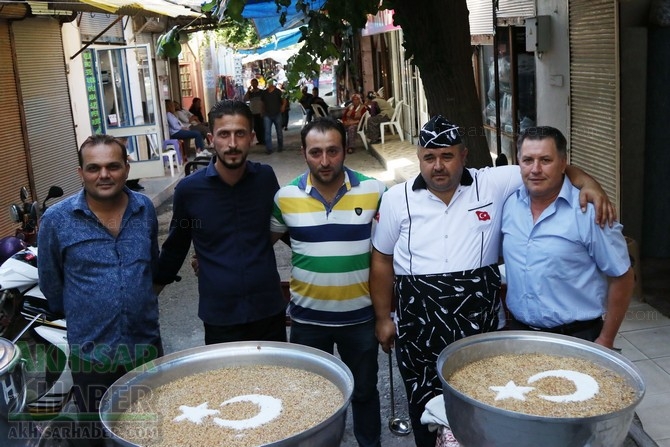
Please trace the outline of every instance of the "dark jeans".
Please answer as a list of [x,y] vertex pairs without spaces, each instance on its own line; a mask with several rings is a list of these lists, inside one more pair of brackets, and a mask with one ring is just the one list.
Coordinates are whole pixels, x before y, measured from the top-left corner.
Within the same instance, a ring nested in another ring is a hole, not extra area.
[[373,320],[362,324],[338,327],[322,326],[292,322],[290,336],[290,342],[310,346],[332,354],[336,345],[341,359],[352,372],[354,379],[354,388],[352,400],[352,408],[354,435],[360,447],[380,447],[381,421],[379,395],[377,384],[378,365],[377,361],[378,351],[378,342],[374,334],[375,325]]
[[205,149],[205,144],[204,139],[201,133],[197,131],[193,130],[187,130],[183,129],[175,133],[171,134],[171,138],[176,139],[191,139],[191,138],[195,140],[195,145],[198,151]]
[[277,115],[271,116],[264,116],[265,141],[266,149],[267,153],[273,152],[272,135],[272,127],[274,124],[277,137],[277,141],[278,151],[283,151],[283,142],[282,119],[282,114],[278,113]]
[[265,144],[265,139],[264,122],[262,114],[253,114],[253,124],[254,132],[256,136],[257,142],[261,144]]
[[244,324],[225,326],[220,326],[204,323],[205,335],[205,345],[220,343],[239,341],[254,341],[258,340],[287,342],[286,329],[286,316],[285,312],[281,312],[280,314],[253,322]]

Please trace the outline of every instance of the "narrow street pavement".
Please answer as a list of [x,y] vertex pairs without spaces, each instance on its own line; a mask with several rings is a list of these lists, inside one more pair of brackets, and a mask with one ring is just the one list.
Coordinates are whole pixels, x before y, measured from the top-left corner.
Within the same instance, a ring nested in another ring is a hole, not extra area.
[[[167,286],[160,295],[160,313],[161,327],[166,353],[204,345],[203,325],[197,314],[197,280],[186,261],[180,273],[183,279],[179,282]],[[292,114],[291,124],[288,132],[284,132],[285,151],[266,156],[264,146],[257,145],[252,147],[249,159],[271,165],[276,172],[280,185],[286,184],[307,168],[300,152],[300,126],[297,122],[298,115]],[[379,353],[379,389],[382,408],[382,446],[387,447],[408,447],[414,445],[412,436],[398,437],[390,433],[387,422],[391,415],[388,357],[380,348]],[[387,182],[390,187],[393,181],[378,160],[360,146],[354,154],[347,154],[345,164],[349,167]],[[393,376],[394,380],[395,406],[396,416],[406,416],[407,412],[404,391],[399,371],[395,368]],[[290,276],[290,249],[279,241],[275,247],[277,260],[282,280],[287,280]],[[161,243],[166,236],[172,209],[172,201],[171,197],[157,208],[159,221]],[[357,443],[353,435],[351,424],[351,413],[349,410],[347,425],[342,447],[356,447]]]

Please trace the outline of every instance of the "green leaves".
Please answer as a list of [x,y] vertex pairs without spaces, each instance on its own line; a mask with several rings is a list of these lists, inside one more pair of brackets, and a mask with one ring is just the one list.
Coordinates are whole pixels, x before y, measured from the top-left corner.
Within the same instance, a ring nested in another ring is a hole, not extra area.
[[160,58],[177,58],[181,51],[181,45],[179,41],[179,26],[175,26],[166,33],[159,36],[157,40],[156,49],[156,56]]
[[[352,63],[349,53],[348,42],[350,36],[365,26],[369,14],[375,15],[380,8],[380,0],[327,0],[321,10],[310,9],[311,5],[310,0],[296,0],[295,5],[295,12],[303,12],[307,17],[300,29],[302,33],[301,41],[305,43],[297,55],[290,59],[286,70],[292,96],[301,77],[314,78],[319,76],[321,62],[330,59],[337,59],[344,63]],[[225,29],[230,20],[241,21],[246,0],[213,0],[203,4],[203,11],[211,11],[216,14]],[[278,23],[284,26],[289,15],[294,13],[289,10],[292,0],[275,0]],[[236,39],[231,36],[230,42]]]
[[228,0],[227,5],[225,10],[225,14],[234,20],[239,21],[243,20],[242,14],[246,1],[244,0]]

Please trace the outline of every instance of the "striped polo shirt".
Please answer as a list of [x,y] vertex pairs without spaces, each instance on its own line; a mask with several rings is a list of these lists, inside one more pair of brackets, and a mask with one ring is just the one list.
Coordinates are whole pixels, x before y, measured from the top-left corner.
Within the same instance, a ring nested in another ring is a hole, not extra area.
[[369,294],[369,274],[372,224],[376,217],[381,197],[386,189],[384,183],[344,167],[345,180],[332,203],[326,203],[312,186],[308,170],[275,194],[271,231],[278,233],[290,232],[292,253],[291,302],[289,308],[291,318],[298,322],[331,326],[341,326],[362,323],[375,318]]

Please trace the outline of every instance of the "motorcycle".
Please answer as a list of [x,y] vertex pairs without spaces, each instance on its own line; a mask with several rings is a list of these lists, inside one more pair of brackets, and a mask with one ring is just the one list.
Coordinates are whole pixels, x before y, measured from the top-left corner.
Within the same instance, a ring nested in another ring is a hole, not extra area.
[[[16,401],[11,415],[31,422],[56,418],[70,400],[73,381],[67,362],[69,352],[66,334],[66,323],[64,317],[50,312],[47,301],[39,288],[37,262],[38,249],[36,245],[39,219],[47,207],[47,200],[63,196],[62,188],[52,186],[42,204],[30,201],[27,189],[22,187],[20,192],[21,204],[11,204],[10,211],[11,218],[20,225],[13,236],[0,239],[0,332],[0,354],[20,352],[21,373],[13,373],[14,380],[3,377],[3,372],[12,378],[11,371],[3,371],[2,355],[0,355],[0,386],[3,392],[0,396],[0,408],[3,395],[6,404],[11,400],[7,396],[13,396]],[[20,326],[24,326],[18,335],[14,335]],[[7,338],[11,336],[15,337],[11,343]]]

